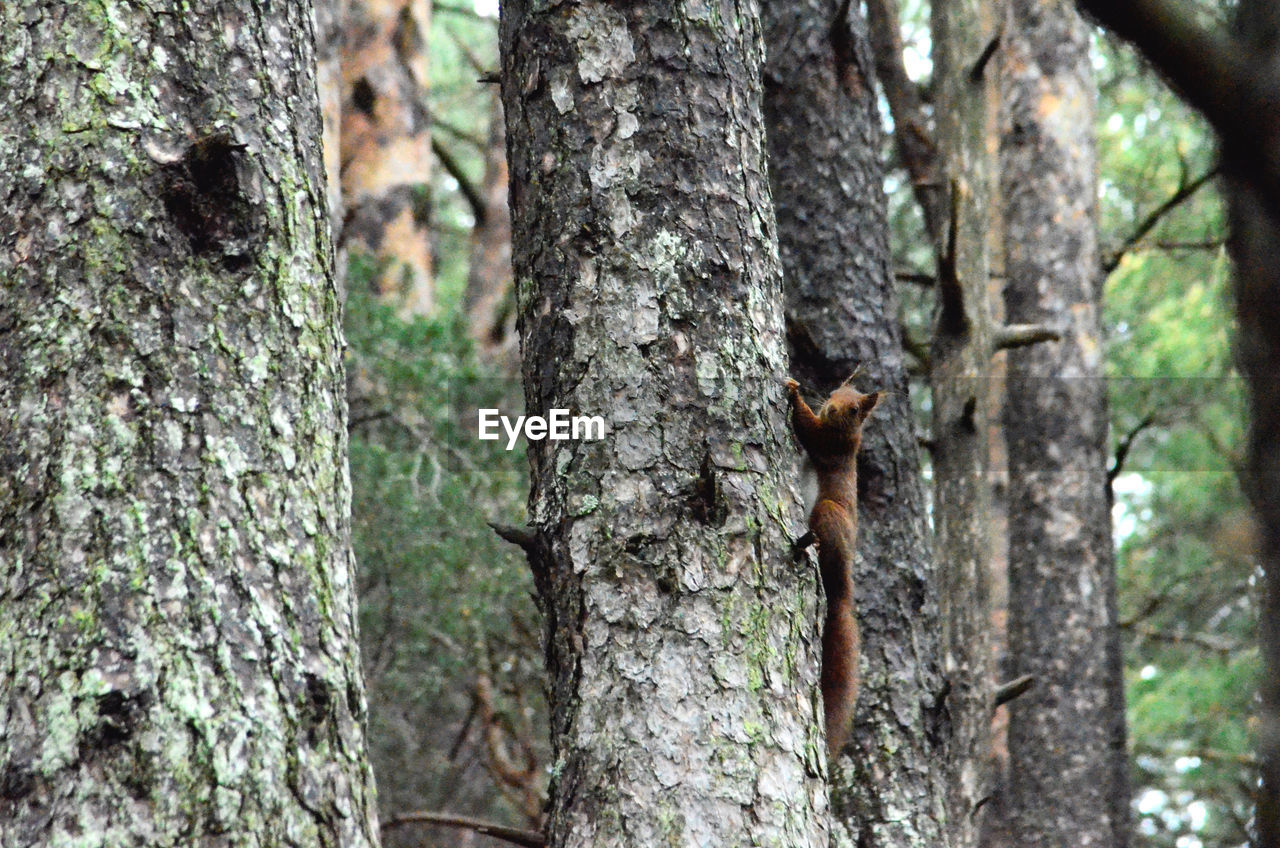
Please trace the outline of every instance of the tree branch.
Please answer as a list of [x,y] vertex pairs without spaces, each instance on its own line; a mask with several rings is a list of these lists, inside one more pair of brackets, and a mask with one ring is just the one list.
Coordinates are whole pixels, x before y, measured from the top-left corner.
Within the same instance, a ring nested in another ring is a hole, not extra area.
[[1193,581],[1193,574],[1182,574],[1174,577],[1147,597],[1139,610],[1129,617],[1118,621],[1117,625],[1121,630],[1126,631],[1136,628],[1142,621],[1153,615],[1173,599],[1175,590]]
[[1035,676],[1027,674],[1002,684],[996,689],[993,699],[993,710],[1013,700],[1031,689],[1035,682]]
[[527,553],[533,553],[537,547],[537,532],[530,528],[499,524],[492,522],[487,522],[489,527],[502,539],[519,547]]
[[474,818],[429,811],[418,811],[395,816],[381,825],[384,832],[411,824],[427,824],[466,829],[527,848],[543,848],[546,844],[545,836],[540,832],[517,829]]
[[473,722],[477,716],[479,704],[473,694],[467,714],[447,756],[447,762],[455,763],[468,736]]
[[438,0],[433,0],[432,7],[432,12],[441,12],[458,15],[470,18],[474,20],[484,20],[484,18],[475,11],[474,6],[470,7],[441,2]]
[[441,144],[438,139],[432,137],[432,149],[446,171],[457,181],[460,190],[471,209],[476,226],[483,226],[487,216],[487,211],[484,200],[479,191],[467,176],[461,165],[453,156],[448,149]]
[[1218,175],[1219,169],[1216,165],[1198,177],[1189,181],[1184,180],[1172,195],[1149,213],[1115,251],[1111,252],[1102,262],[1103,275],[1108,275],[1117,268],[1124,256],[1152,231],[1161,220]]
[[923,101],[918,88],[907,74],[903,60],[903,46],[897,0],[867,0],[868,27],[877,77],[881,82],[894,124],[894,144],[908,174],[916,200],[922,210],[927,232],[936,245],[941,237],[945,218],[938,150],[930,132]]
[[993,333],[992,342],[993,350],[998,351],[1027,346],[1047,341],[1056,341],[1061,340],[1062,335],[1060,331],[1045,325],[1033,324],[1009,324],[996,328]]
[[902,271],[897,271],[895,274],[895,280],[902,282],[907,282],[926,287],[933,287],[936,283],[936,279],[934,275],[922,272]]
[[471,48],[469,44],[460,36],[456,30],[451,28],[448,30],[451,40],[454,45],[463,55],[470,67],[477,73],[482,75],[486,75],[494,73],[479,57]]
[[486,151],[488,144],[487,139],[455,124],[441,117],[435,111],[429,110],[427,111],[433,132],[437,130],[443,130],[457,139],[466,142],[480,152]]
[[1208,32],[1197,25],[1188,11],[1172,0],[1077,0],[1081,9],[1118,36],[1138,48],[1173,87],[1219,131],[1236,121],[1240,112],[1237,80],[1248,65],[1237,57],[1233,46],[1216,32]]
[[1149,414],[1119,440],[1113,462],[1107,473],[1107,480],[1108,492],[1112,491],[1114,481],[1121,472],[1128,455],[1136,438],[1146,429],[1155,423],[1155,414]]
[[1185,250],[1206,251],[1219,251],[1226,245],[1225,239],[1219,238],[1199,241],[1160,240],[1154,243],[1157,249],[1169,251]]
[[983,81],[987,65],[994,56],[1002,43],[1004,32],[1004,24],[1003,19],[997,32],[988,43],[970,70],[969,77],[971,83],[979,84]]
[[917,361],[923,373],[928,373],[931,366],[931,357],[928,345],[914,338],[905,323],[899,323],[900,331],[904,350]]
[[1077,0],[1080,9],[1140,51],[1183,99],[1204,116],[1220,138],[1224,160],[1234,174],[1256,188],[1274,212],[1280,210],[1280,161],[1270,154],[1277,146],[1280,129],[1274,121],[1280,90],[1274,66],[1247,43],[1201,27],[1187,9],[1175,0]]
[[1166,631],[1144,626],[1136,626],[1130,629],[1144,637],[1172,644],[1189,644],[1216,653],[1224,658],[1240,648],[1239,644],[1216,638],[1206,634],[1183,633]]
[[960,201],[960,189],[957,181],[953,178],[950,182],[950,200],[945,239],[938,247],[937,273],[939,314],[935,332],[958,335],[968,327],[968,318],[965,311],[965,297],[963,287],[958,277],[957,260]]

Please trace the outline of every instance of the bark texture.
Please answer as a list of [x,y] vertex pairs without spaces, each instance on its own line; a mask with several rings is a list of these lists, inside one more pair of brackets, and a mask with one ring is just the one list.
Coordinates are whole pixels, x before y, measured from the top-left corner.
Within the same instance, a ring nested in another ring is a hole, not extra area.
[[67,4],[56,0],[18,0],[0,5],[0,411],[0,844],[7,846],[376,845],[372,782],[363,749],[364,700],[356,647],[339,309],[332,273],[309,3],[224,2],[199,9],[179,2]]
[[343,247],[369,257],[379,267],[375,283],[380,298],[407,314],[427,314],[434,306],[431,247],[424,194],[430,180],[431,150],[430,123],[425,105],[428,80],[426,37],[431,11],[430,0],[344,0],[342,73],[341,178],[345,210],[341,239]]
[[787,315],[793,374],[821,398],[861,367],[856,386],[888,391],[864,431],[859,463],[859,561],[855,583],[862,641],[861,686],[854,736],[839,767],[830,763],[837,844],[869,846],[944,846],[945,840],[942,714],[935,709],[941,686],[936,576],[926,531],[924,495],[891,267],[881,156],[882,144],[865,24],[857,9],[832,0],[766,4],[764,20],[768,53],[765,96],[771,176],[787,295]]
[[823,846],[828,840],[819,722],[817,571],[789,553],[804,520],[795,490],[796,456],[785,415],[783,306],[761,120],[762,45],[756,4],[660,2],[619,6],[587,0],[573,5],[515,0],[504,5],[501,38],[521,340],[528,413],[560,408],[605,416],[609,435],[596,442],[532,442],[531,557],[545,619],[555,758],[547,834],[551,846],[752,845]]
[[950,218],[939,249],[936,320],[931,355],[935,540],[941,578],[945,646],[944,669],[948,685],[944,707],[950,722],[947,807],[952,846],[976,845],[981,802],[991,789],[989,768],[993,675],[989,565],[993,552],[989,524],[991,497],[989,428],[994,327],[987,293],[990,268],[988,233],[993,230],[994,138],[997,102],[992,93],[999,66],[993,48],[999,17],[993,0],[942,0],[932,5],[938,142],[942,154]]
[[1010,323],[1045,324],[1060,330],[1062,339],[1009,352],[1004,422],[1008,453],[1010,514],[1008,643],[1010,676],[1034,675],[1035,690],[1011,703],[1008,732],[1009,772],[999,805],[1010,831],[1009,845],[1070,846],[1127,846],[1129,807],[1122,655],[1116,609],[1115,569],[1106,476],[1107,411],[1100,310],[1101,280],[1096,233],[1096,177],[1095,96],[1087,27],[1067,0],[1010,0],[1010,24],[1004,37],[1006,132],[1000,149],[1006,267],[1005,304]]

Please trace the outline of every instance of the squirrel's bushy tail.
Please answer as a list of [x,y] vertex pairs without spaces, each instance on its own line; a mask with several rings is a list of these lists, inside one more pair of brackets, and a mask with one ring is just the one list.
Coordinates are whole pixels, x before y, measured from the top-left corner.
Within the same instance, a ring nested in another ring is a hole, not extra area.
[[855,615],[852,571],[857,520],[842,503],[824,499],[816,503],[810,518],[810,525],[818,541],[818,557],[826,597],[827,611],[823,632],[821,687],[826,716],[826,730],[829,760],[833,761],[849,737],[858,688],[859,631]]

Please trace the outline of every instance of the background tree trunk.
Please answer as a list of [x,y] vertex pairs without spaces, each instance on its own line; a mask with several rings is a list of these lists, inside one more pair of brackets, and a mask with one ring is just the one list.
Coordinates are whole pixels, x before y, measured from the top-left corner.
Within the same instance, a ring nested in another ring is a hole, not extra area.
[[890,258],[879,121],[864,22],[857,8],[831,0],[765,4],[764,15],[768,59],[765,94],[771,176],[787,295],[793,374],[821,397],[862,367],[858,387],[889,391],[865,430],[859,465],[859,564],[855,577],[862,640],[861,687],[854,737],[842,767],[833,769],[832,805],[841,832],[835,843],[866,846],[937,846],[945,844],[944,785],[938,712],[930,709],[940,689],[936,580],[926,529],[924,496]]
[[344,224],[340,231],[342,246],[365,256],[378,265],[377,294],[406,314],[427,315],[435,305],[427,196],[432,158],[429,117],[426,107],[428,77],[426,36],[431,14],[430,0],[346,0],[342,65],[341,181],[345,207]]
[[606,417],[609,436],[597,442],[532,441],[531,558],[545,619],[555,760],[547,834],[551,846],[690,844],[826,846],[827,797],[817,719],[818,624],[815,568],[797,567],[789,548],[805,524],[794,486],[796,463],[782,390],[785,368],[782,297],[760,115],[762,49],[756,5],[721,6],[662,2],[621,7],[587,0],[570,8],[516,1],[504,4],[501,37],[519,310],[528,413],[545,415],[553,407]]
[[1009,773],[999,809],[1010,825],[1010,845],[1071,846],[1127,846],[1129,806],[1122,654],[1116,610],[1115,567],[1106,474],[1107,408],[1102,356],[1099,258],[1097,249],[1095,107],[1088,31],[1070,3],[1059,0],[1010,0],[1011,22],[1004,39],[1007,130],[1001,150],[1006,274],[1005,301],[1010,323],[1044,323],[1061,330],[1063,340],[1010,352],[1004,417],[1009,467],[1009,617],[1009,676],[1034,675],[1035,690],[1010,704]]
[[[1258,743],[1261,780],[1256,816],[1256,845],[1271,848],[1280,845],[1280,366],[1280,222],[1280,185],[1252,168],[1235,145],[1225,141],[1222,152],[1232,233],[1228,246],[1236,267],[1235,292],[1239,330],[1236,342],[1238,363],[1248,387],[1251,415],[1244,484],[1255,510],[1260,534],[1260,560],[1264,573],[1258,616],[1263,665]],[[1251,74],[1239,80],[1241,87],[1262,80],[1266,83],[1268,110],[1258,115],[1268,122],[1260,129],[1272,165],[1280,161],[1280,132],[1274,122],[1275,104],[1280,101],[1280,6],[1261,0],[1241,0],[1237,12],[1238,50]]]
[[997,100],[992,96],[999,63],[994,50],[999,15],[989,0],[941,0],[931,7],[938,145],[942,156],[950,218],[939,249],[936,320],[931,355],[935,540],[941,579],[945,646],[944,669],[948,685],[942,710],[949,721],[950,752],[947,807],[952,846],[976,845],[981,802],[990,790],[989,767],[993,678],[989,565],[992,556],[988,426],[995,333],[988,297],[989,259],[988,233],[993,230],[994,136]]
[[172,844],[363,846],[377,843],[372,784],[363,746],[364,702],[355,630],[339,306],[333,282],[309,4],[225,2],[203,12],[181,3],[83,5],[23,0],[0,5],[0,199],[0,350],[5,358],[0,388],[0,689],[0,842],[6,846]]

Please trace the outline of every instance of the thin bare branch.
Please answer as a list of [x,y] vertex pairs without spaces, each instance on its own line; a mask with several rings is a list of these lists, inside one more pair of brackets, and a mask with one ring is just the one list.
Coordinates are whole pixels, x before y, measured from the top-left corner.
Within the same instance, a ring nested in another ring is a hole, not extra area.
[[433,131],[442,130],[457,139],[465,142],[481,153],[488,147],[488,141],[486,137],[466,129],[441,117],[434,111],[428,109],[428,115]]
[[531,553],[536,549],[537,541],[537,532],[531,528],[500,524],[488,521],[488,526],[502,539],[519,547],[527,553]]
[[1173,644],[1185,644],[1211,651],[1224,657],[1241,648],[1241,644],[1204,634],[1188,633],[1160,630],[1153,628],[1139,625],[1131,629],[1141,636],[1158,641]]
[[997,688],[993,698],[993,710],[1013,700],[1028,691],[1034,686],[1035,680],[1034,675],[1024,675],[1001,685]]
[[867,0],[869,38],[874,56],[876,72],[886,96],[894,124],[894,143],[911,182],[914,194],[923,214],[927,231],[932,241],[937,244],[942,235],[946,213],[937,147],[930,131],[924,103],[918,87],[907,74],[904,62],[899,10],[896,0]]
[[1133,249],[1144,238],[1170,213],[1218,175],[1219,169],[1215,166],[1199,176],[1188,181],[1184,181],[1172,195],[1149,213],[1135,228],[1116,250],[1108,254],[1102,261],[1102,269],[1105,275],[1109,275],[1120,263],[1125,255]]
[[895,279],[900,282],[907,282],[926,287],[931,287],[936,285],[936,279],[934,275],[920,272],[903,271],[899,271],[895,273]]
[[993,350],[999,351],[1028,346],[1047,341],[1059,341],[1062,337],[1061,332],[1054,328],[1038,324],[1009,324],[994,329],[992,340]]
[[462,16],[477,20],[484,20],[485,18],[477,13],[474,6],[466,6],[457,4],[438,2],[432,2],[432,13],[440,12]]
[[477,833],[529,848],[543,848],[546,844],[545,836],[541,832],[513,828],[478,819],[439,812],[419,811],[394,816],[382,824],[382,831],[385,832],[411,824],[429,824],[471,830]]
[[1274,213],[1280,212],[1280,163],[1272,153],[1280,143],[1280,129],[1274,120],[1280,83],[1274,65],[1253,46],[1230,36],[1225,28],[1207,29],[1198,23],[1192,9],[1176,0],[1078,0],[1078,6],[1102,25],[1137,48],[1185,101],[1204,116],[1220,138],[1223,161],[1230,165],[1232,173],[1256,188]]
[[467,175],[461,165],[451,153],[437,138],[432,138],[432,149],[444,168],[456,181],[472,212],[476,226],[483,226],[487,216],[487,209],[482,195]]
[[[1132,429],[1119,439],[1112,464],[1107,473],[1108,492],[1112,491],[1112,485],[1117,476],[1122,472],[1125,462],[1135,440],[1146,429],[1154,425],[1156,419],[1154,414],[1148,414]],[[1113,493],[1110,500],[1114,500]]]
[[1190,241],[1160,240],[1154,243],[1157,249],[1171,251],[1183,250],[1206,251],[1221,251],[1226,245],[1225,239],[1209,239],[1201,241]]
[[909,328],[904,324],[900,324],[900,332],[904,350],[917,361],[923,374],[927,373],[931,363],[929,345],[913,337]]

